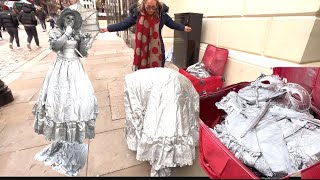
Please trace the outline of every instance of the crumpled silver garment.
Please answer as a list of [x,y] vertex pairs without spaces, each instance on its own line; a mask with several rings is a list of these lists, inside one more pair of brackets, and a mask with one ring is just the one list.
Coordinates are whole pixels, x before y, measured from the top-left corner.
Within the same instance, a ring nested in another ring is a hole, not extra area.
[[293,161],[298,169],[303,169],[308,167],[320,161],[320,144],[314,142],[318,142],[320,138],[320,123],[319,119],[314,118],[309,112],[304,113],[298,112],[290,109],[286,109],[281,107],[274,107],[270,109],[270,113],[274,116],[280,117],[284,115],[279,112],[285,112],[286,116],[283,120],[279,121],[280,126],[282,130],[287,143],[287,147],[290,153],[290,156]]
[[165,61],[167,61],[172,62],[173,52],[174,49],[172,45],[169,49],[169,51],[168,49],[165,53]]
[[[279,81],[279,77],[272,76],[262,78],[258,78],[258,82],[254,82],[250,85],[240,90],[239,93],[231,92],[216,103],[217,108],[224,110],[227,114],[226,118],[220,125],[216,125],[212,131],[231,152],[244,163],[249,166],[254,167],[268,177],[282,177],[288,174],[309,166],[319,161],[320,153],[320,146],[316,140],[320,138],[320,121],[316,119],[307,111],[309,106],[309,95],[305,95],[306,91],[301,87],[292,85],[292,83],[287,84]],[[290,98],[293,92],[303,96],[304,103],[292,101]],[[256,125],[248,131],[248,127],[256,120],[258,120]],[[266,107],[265,114],[258,119],[257,118]],[[260,84],[261,82],[269,79],[269,84]],[[244,131],[248,132],[242,137]],[[281,92],[284,89],[287,93]]]
[[124,130],[129,150],[137,151],[136,159],[142,161],[149,161],[152,166],[151,176],[168,176],[170,172],[169,168],[179,166],[192,165],[195,158],[195,147],[198,143],[199,111],[199,96],[192,84],[189,80],[178,72],[168,68],[152,68],[139,70],[125,77],[125,103],[126,121]]
[[238,140],[231,135],[225,125],[225,121],[220,124],[216,125],[214,129],[210,129],[220,140],[240,161],[249,166],[254,167],[260,172],[266,175],[267,176],[272,177],[273,173],[266,161],[262,155],[263,154],[259,151],[254,152],[253,150],[239,143]]
[[[271,116],[265,115],[260,122],[253,131],[249,131],[244,137],[240,137],[247,128],[253,119],[258,115],[260,108],[253,105],[253,106],[246,105],[245,108],[241,108],[244,101],[239,98],[236,92],[230,92],[227,96],[222,99],[222,101],[216,103],[216,106],[220,109],[226,108],[226,112],[229,112],[225,119],[225,123],[223,125],[230,135],[230,137],[233,137],[237,143],[234,143],[235,147],[228,147],[234,154],[233,150],[244,148],[250,152],[256,154],[260,153],[260,157],[255,159],[258,161],[254,161],[248,156],[244,156],[240,157],[241,153],[238,158],[244,162],[252,162],[247,164],[254,167],[262,173],[268,177],[273,177],[275,172],[277,174],[290,171],[294,172],[290,166],[288,166],[289,162],[290,162],[289,155],[285,146],[285,142],[282,138],[280,130],[273,122],[276,120]],[[222,140],[222,142],[227,142],[229,137],[225,137],[216,133],[215,133],[219,139],[222,138],[227,138],[227,140]],[[279,154],[282,154],[282,156],[278,157]],[[269,134],[271,130],[272,134]],[[259,103],[262,105],[263,102]],[[242,103],[237,103],[240,101]]]
[[86,162],[88,150],[88,144],[69,143],[62,141],[57,141],[52,143],[43,149],[43,150],[36,154],[35,159],[39,161],[43,161],[46,166],[50,165],[56,171],[67,176],[77,176],[79,170],[83,168]]
[[[71,143],[76,142],[82,143],[87,138],[94,138],[95,134],[95,123],[98,113],[98,106],[93,87],[85,71],[75,50],[78,43],[74,40],[67,40],[62,49],[57,52],[57,58],[49,68],[40,91],[38,99],[33,108],[33,113],[35,117],[34,128],[35,132],[39,134],[44,134],[47,139],[56,141],[63,140]],[[57,39],[62,35],[60,31],[51,30],[49,35],[51,42]]]
[[196,63],[190,66],[186,69],[187,72],[194,76],[198,78],[207,78],[211,76],[209,72],[205,70],[204,65],[202,62],[197,62],[199,63]]

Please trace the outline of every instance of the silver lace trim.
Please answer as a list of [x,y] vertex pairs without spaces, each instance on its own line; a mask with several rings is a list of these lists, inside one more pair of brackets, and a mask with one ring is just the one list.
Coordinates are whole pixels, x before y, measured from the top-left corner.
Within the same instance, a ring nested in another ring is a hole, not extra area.
[[98,109],[96,104],[94,113],[90,116],[91,118],[87,120],[76,121],[62,122],[54,122],[50,115],[48,117],[49,112],[54,110],[45,107],[44,103],[40,101],[34,105],[32,112],[35,116],[34,127],[35,132],[39,134],[43,134],[48,140],[59,141],[59,140],[66,141],[70,143],[76,142],[81,143],[87,138],[91,139],[95,137],[95,123],[98,113]]
[[[192,165],[195,158],[195,148],[198,143],[198,127],[193,127],[189,136],[182,136],[166,137],[154,138],[146,136],[143,132],[138,130],[133,127],[128,127],[127,125],[124,129],[125,136],[127,140],[128,147],[130,150],[137,151],[136,159],[140,161],[149,161],[152,166],[154,170],[159,170],[168,167],[181,167],[187,165]],[[140,134],[141,138],[138,138],[137,133]]]

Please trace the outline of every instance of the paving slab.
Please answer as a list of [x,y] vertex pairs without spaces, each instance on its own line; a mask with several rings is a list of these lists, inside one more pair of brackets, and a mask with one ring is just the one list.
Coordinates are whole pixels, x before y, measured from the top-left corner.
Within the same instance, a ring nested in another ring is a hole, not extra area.
[[21,80],[34,79],[42,78],[46,78],[45,77],[47,73],[47,71],[39,71],[37,72],[23,72],[19,78],[17,79]]
[[95,95],[97,99],[99,108],[102,107],[110,106],[110,98],[109,91],[97,91],[99,92],[95,92]]
[[37,93],[38,89],[39,88],[31,88],[33,89],[17,90],[12,92],[12,93],[14,100],[11,104],[13,104],[29,102],[36,93]]
[[[34,156],[44,148],[48,145],[42,145],[44,146],[34,147],[32,148],[19,151],[11,152],[3,154],[0,155],[0,176],[54,176],[63,177],[64,175],[57,172],[50,167],[52,166],[46,166],[41,162],[34,159]],[[87,165],[82,169],[81,169],[78,176],[86,176],[86,168],[87,170]]]
[[44,136],[43,135],[39,135],[34,132],[33,125],[33,120],[29,120],[25,121],[12,123],[7,123],[4,129],[1,131],[0,136],[1,141],[0,142],[0,154],[3,154],[9,152],[17,151],[42,145],[48,144],[49,141],[45,140]]
[[94,139],[90,140],[89,156],[88,163],[88,167],[87,176],[98,176],[106,174],[112,172],[130,167],[136,165],[140,164],[142,162],[137,161],[135,157],[135,153],[127,148],[126,142],[124,138],[123,129],[120,129],[97,134]]
[[126,117],[124,105],[124,96],[123,94],[119,96],[110,96],[111,109],[112,113],[112,120],[116,120],[121,119]]
[[99,108],[99,113],[98,117],[96,121],[96,133],[99,134],[99,133],[109,131],[123,128],[125,123],[124,119],[119,119],[115,121],[114,122],[111,118],[111,110],[110,106],[106,106],[108,107],[103,107]]
[[12,92],[21,90],[32,89],[41,87],[42,84],[44,80],[44,78],[36,78],[38,79],[34,79],[16,80],[8,85],[12,91]]
[[103,177],[137,177],[150,177],[151,166],[150,165],[148,162],[144,162],[144,163],[139,164],[131,167],[113,172],[112,172],[108,174],[100,175]]
[[32,109],[34,105],[34,102],[28,102],[26,103],[19,103],[15,104],[11,103],[7,104],[7,105],[0,108],[1,115],[0,122],[3,118],[4,121],[5,119],[7,123],[20,123],[28,120],[32,116]]
[[119,96],[123,96],[124,94],[124,81],[122,80],[120,81],[113,81],[108,83],[108,88],[110,96],[111,97]]
[[91,81],[93,87],[95,91],[96,92],[103,91],[107,91],[108,89],[108,81],[101,79],[103,80],[95,80]]

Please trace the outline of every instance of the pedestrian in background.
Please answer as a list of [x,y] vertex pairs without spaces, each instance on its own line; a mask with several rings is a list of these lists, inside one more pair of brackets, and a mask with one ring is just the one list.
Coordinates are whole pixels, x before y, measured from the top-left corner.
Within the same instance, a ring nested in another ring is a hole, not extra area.
[[2,27],[0,24],[0,41],[4,40],[3,39],[1,31],[1,27]]
[[35,9],[32,5],[24,4],[18,18],[20,22],[24,25],[25,30],[28,36],[27,41],[27,46],[31,51],[31,42],[34,37],[35,40],[36,45],[40,48],[40,47],[37,30],[36,27],[38,23],[36,18],[35,15]]
[[161,31],[164,25],[168,26],[169,28],[181,31],[189,32],[192,30],[190,27],[174,22],[171,17],[167,13],[170,8],[163,3],[161,3],[157,0],[143,0],[141,4],[135,4],[130,7],[130,16],[121,22],[116,24],[110,25],[105,29],[101,29],[100,33],[101,32],[111,32],[125,30],[136,24],[135,41],[135,48],[134,55],[133,70],[148,68],[159,67],[164,67],[165,59],[165,50],[163,41]]
[[43,32],[47,31],[46,30],[46,23],[47,13],[43,10],[42,6],[37,12],[36,15],[38,18],[43,29]]
[[53,29],[55,27],[56,21],[57,19],[55,14],[53,12],[49,17],[48,21],[50,24],[51,29]]
[[5,27],[7,31],[10,36],[10,41],[9,45],[10,49],[13,49],[13,41],[15,38],[17,47],[20,47],[18,31],[18,26],[19,24],[16,16],[14,13],[10,12],[8,8],[7,9],[3,9],[5,10],[0,14],[0,26],[1,26]]
[[[1,30],[2,28],[4,32],[5,30],[4,26],[0,26],[0,36],[2,41],[2,37]],[[3,11],[4,11],[2,6],[0,6],[0,16]]]

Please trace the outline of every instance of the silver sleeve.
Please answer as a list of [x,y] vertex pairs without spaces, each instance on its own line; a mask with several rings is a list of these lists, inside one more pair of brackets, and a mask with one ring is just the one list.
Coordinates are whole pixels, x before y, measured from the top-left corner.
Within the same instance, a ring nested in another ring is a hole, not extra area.
[[49,32],[49,39],[50,49],[57,52],[58,51],[61,49],[64,44],[68,39],[68,37],[61,32],[57,30],[53,30]]

